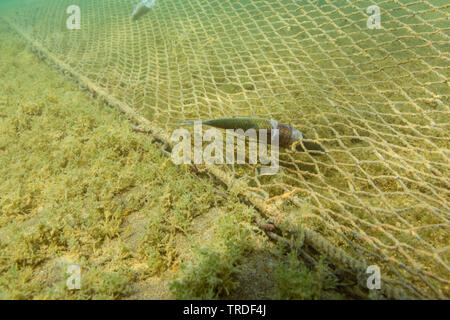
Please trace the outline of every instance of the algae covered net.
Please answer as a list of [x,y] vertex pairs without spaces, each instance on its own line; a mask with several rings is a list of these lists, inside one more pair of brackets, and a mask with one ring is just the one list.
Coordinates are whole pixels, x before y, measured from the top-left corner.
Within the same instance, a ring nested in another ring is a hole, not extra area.
[[[178,120],[201,120],[224,117],[257,116],[291,124],[322,145],[328,153],[319,156],[280,149],[280,171],[271,177],[258,175],[257,165],[216,165],[213,172],[228,182],[229,188],[246,195],[264,211],[283,221],[290,215],[301,219],[306,241],[319,252],[361,276],[367,266],[376,265],[380,268],[383,287],[391,288],[387,295],[395,298],[398,291],[415,298],[450,298],[449,163],[450,112],[449,107],[449,18],[450,6],[446,0],[425,1],[403,0],[376,1],[224,0],[158,0],[150,12],[135,21],[130,18],[136,2],[125,0],[26,0],[3,2],[1,16],[57,67],[76,75],[79,81],[105,98],[142,117],[167,142]],[[80,28],[68,28],[67,22],[71,15],[67,10],[72,5],[80,7]],[[377,8],[381,11],[377,26],[370,25],[370,20]]]

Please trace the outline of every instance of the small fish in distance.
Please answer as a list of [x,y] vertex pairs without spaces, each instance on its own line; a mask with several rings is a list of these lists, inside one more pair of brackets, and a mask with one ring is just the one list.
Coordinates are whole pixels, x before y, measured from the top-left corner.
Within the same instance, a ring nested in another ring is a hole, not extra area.
[[156,2],[156,0],[143,0],[137,4],[132,14],[132,20],[136,20],[151,10],[151,8],[155,6]]
[[[234,130],[241,129],[245,131],[249,129],[256,129],[254,130],[266,129],[268,134],[267,143],[271,144],[272,129],[279,129],[279,146],[288,149],[295,147],[295,150],[300,152],[309,151],[325,153],[325,151],[320,144],[309,140],[302,132],[286,124],[280,123],[274,120],[270,120],[261,118],[249,117],[240,117],[238,118],[227,118],[215,119],[200,121],[201,124],[223,129],[232,129]],[[178,121],[178,123],[183,123],[193,125],[195,121]]]

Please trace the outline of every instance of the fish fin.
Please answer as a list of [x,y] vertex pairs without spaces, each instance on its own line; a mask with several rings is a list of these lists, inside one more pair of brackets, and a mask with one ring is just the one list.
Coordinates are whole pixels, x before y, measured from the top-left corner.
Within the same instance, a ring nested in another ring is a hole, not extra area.
[[176,121],[176,123],[187,125],[194,125],[194,121],[186,120],[182,120],[180,121]]
[[300,140],[296,143],[294,143],[294,148],[298,151],[303,152],[307,152],[311,154],[321,155],[322,154],[327,154],[326,150],[318,143],[306,138]]

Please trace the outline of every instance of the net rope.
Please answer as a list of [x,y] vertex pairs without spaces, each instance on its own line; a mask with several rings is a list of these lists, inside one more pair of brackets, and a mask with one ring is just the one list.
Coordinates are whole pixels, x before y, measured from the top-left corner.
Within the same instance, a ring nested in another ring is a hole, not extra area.
[[[130,18],[135,2],[123,0],[24,0],[2,3],[1,16],[58,67],[73,74],[79,82],[152,129],[160,141],[168,142],[178,120],[202,120],[224,117],[258,116],[290,124],[317,141],[326,149],[327,154],[320,156],[280,149],[280,172],[272,176],[257,175],[258,165],[217,165],[207,169],[260,208],[280,221],[288,220],[291,211],[301,219],[306,239],[312,247],[361,276],[369,264],[380,266],[386,294],[391,297],[450,298],[449,165],[450,118],[449,105],[449,22],[450,4],[443,0],[430,1],[398,0],[380,1],[208,0],[160,0],[149,14],[134,22]],[[77,4],[81,9],[81,30],[68,30],[66,8]],[[381,29],[368,29],[366,8],[376,4],[381,10]]]

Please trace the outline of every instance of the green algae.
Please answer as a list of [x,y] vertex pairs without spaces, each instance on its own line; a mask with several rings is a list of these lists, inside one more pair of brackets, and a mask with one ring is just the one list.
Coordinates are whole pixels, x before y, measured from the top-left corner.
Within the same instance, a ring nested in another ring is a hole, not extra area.
[[[287,250],[278,250],[252,222],[256,211],[240,202],[234,193],[227,200],[216,193],[216,186],[197,178],[185,167],[177,167],[160,153],[147,136],[133,131],[128,120],[115,110],[107,107],[79,89],[77,85],[40,61],[4,24],[0,24],[0,49],[4,58],[0,63],[0,176],[0,299],[58,299],[191,298],[278,298],[285,289],[272,275],[278,263],[285,263]],[[67,266],[77,264],[81,271],[81,289],[67,290]],[[276,273],[280,275],[294,272],[295,264]],[[305,292],[305,296],[291,295],[285,298],[320,297]]]

